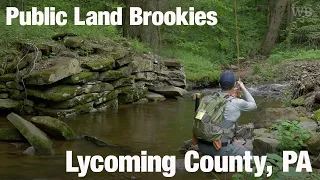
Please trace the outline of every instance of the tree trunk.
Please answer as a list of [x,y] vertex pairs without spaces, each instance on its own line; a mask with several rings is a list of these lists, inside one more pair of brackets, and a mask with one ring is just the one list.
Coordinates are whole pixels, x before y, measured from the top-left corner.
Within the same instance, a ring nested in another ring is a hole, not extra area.
[[267,33],[267,34],[261,48],[261,54],[267,56],[270,54],[278,36],[279,27],[280,27],[283,16],[287,6],[288,0],[278,0],[274,9],[272,12]]
[[287,40],[286,48],[289,49],[291,48],[291,40],[292,40],[290,36],[291,36],[292,32],[292,27],[293,17],[292,8],[292,4],[291,0],[289,0],[288,4],[287,13],[287,35],[286,42]]
[[159,31],[159,27],[152,24],[151,18],[149,18],[149,25],[143,26],[144,25],[136,26],[130,26],[130,7],[138,7],[142,8],[143,11],[152,11],[159,10],[159,0],[147,0],[149,1],[141,0],[125,0],[124,3],[126,6],[123,17],[124,18],[123,31],[123,36],[126,37],[137,38],[141,41],[145,43],[150,45],[153,48],[157,50],[159,47],[159,35],[160,37]]

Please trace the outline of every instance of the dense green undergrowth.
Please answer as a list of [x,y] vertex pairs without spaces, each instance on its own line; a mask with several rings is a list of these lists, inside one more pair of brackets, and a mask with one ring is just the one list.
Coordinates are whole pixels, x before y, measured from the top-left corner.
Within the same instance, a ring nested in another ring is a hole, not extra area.
[[[161,26],[161,49],[157,52],[164,56],[172,57],[180,59],[184,64],[188,80],[200,82],[205,81],[216,82],[221,72],[221,65],[236,64],[235,24],[233,9],[233,0],[220,1],[216,0],[210,1],[196,1],[186,0],[182,5],[180,0],[173,0],[162,10],[171,10],[178,6],[182,6],[185,11],[190,7],[195,7],[195,10],[211,11],[213,10],[218,13],[218,25],[213,27],[207,26],[173,26],[169,27],[165,26]],[[0,6],[2,11],[0,13],[0,37],[1,35],[0,44],[1,49],[6,49],[11,43],[21,39],[25,41],[35,42],[48,40],[52,35],[60,33],[74,33],[83,36],[102,36],[112,38],[117,38],[121,36],[121,28],[110,26],[74,26],[71,21],[72,17],[68,17],[68,25],[64,26],[20,26],[16,20],[12,26],[5,26],[5,16],[4,12],[5,6],[11,5],[7,2]],[[266,10],[256,11],[256,5],[252,5],[251,0],[246,0],[238,4],[239,25],[241,56],[245,57],[256,53],[264,33],[266,24],[259,24],[260,21],[265,21],[264,14]],[[90,10],[106,10],[110,9],[110,1],[101,2],[103,1],[93,0],[79,3],[79,1],[74,0],[72,1],[51,0],[47,1],[42,1],[26,2],[23,8],[27,10],[34,6],[41,8],[53,6],[58,10],[63,10],[72,15],[72,10],[75,5],[80,6],[82,12],[86,12]],[[131,40],[133,48],[139,52],[147,52],[151,49],[135,40]]]
[[[201,81],[216,83],[223,68],[232,64],[237,65],[236,48],[235,22],[233,0],[227,0],[223,1],[215,0],[186,0],[181,3],[181,0],[172,0],[162,9],[165,11],[172,10],[179,6],[186,10],[190,7],[195,7],[195,11],[217,11],[218,24],[212,27],[208,26],[161,26],[161,49],[156,52],[163,56],[176,58],[180,60],[184,63],[188,81],[203,82]],[[72,22],[73,7],[79,6],[82,13],[92,10],[111,10],[113,7],[111,0],[102,1],[96,0],[84,1],[70,0],[72,1],[52,0],[45,1],[26,1],[24,5],[20,7],[17,4],[18,9],[30,10],[31,7],[56,7],[56,10],[64,10],[70,15],[67,26],[20,26],[16,19],[12,26],[5,26],[5,13],[4,11],[6,6],[17,6],[12,3],[17,1],[6,1],[0,5],[0,47],[1,49],[0,56],[6,52],[14,42],[22,40],[32,43],[47,41],[55,34],[64,33],[73,33],[81,36],[92,37],[105,37],[113,39],[121,38],[121,27],[107,26],[74,26]],[[238,13],[238,17],[240,56],[249,59],[255,58],[259,53],[259,49],[265,35],[267,28],[267,17],[268,7],[267,2],[261,1],[244,0],[238,2],[237,9]],[[292,48],[287,51],[284,45],[275,47],[269,59],[256,63],[252,68],[255,75],[272,79],[276,73],[272,68],[286,61],[311,59],[320,59],[320,50],[315,50],[305,49],[302,45],[298,48]],[[140,52],[149,52],[153,50],[136,39],[130,39],[130,43],[135,51]],[[290,37],[293,43],[295,38],[301,41],[301,34],[298,27],[299,23],[312,21],[309,17],[309,21],[299,21]],[[285,30],[280,35],[280,39],[285,43]]]
[[[217,82],[223,66],[224,67],[231,64],[237,64],[237,61],[235,19],[233,0],[227,0],[223,1],[215,0],[199,0],[195,1],[187,0],[181,5],[181,0],[171,0],[169,9],[173,9],[177,6],[183,6],[183,8],[194,7],[196,11],[202,10],[206,12],[213,10],[217,12],[218,24],[212,27],[208,26],[167,26],[162,28],[162,43],[165,48],[162,53],[166,55],[178,58],[185,63],[186,67],[187,79],[194,81],[208,81]],[[242,1],[239,1],[237,7],[239,25],[238,23],[239,34],[240,56],[243,57],[249,57],[254,56],[257,54],[267,26],[264,14],[267,10],[265,2],[259,2],[253,3],[249,0]],[[257,7],[261,7],[261,9],[257,9]]]
[[278,64],[285,61],[304,60],[320,60],[320,50],[316,49],[292,49],[284,51],[279,50],[274,52],[271,55],[268,59],[268,61],[271,65]]
[[167,48],[168,49],[164,49],[161,53],[162,56],[174,58],[179,59],[184,63],[185,70],[187,77],[188,80],[197,82],[206,81],[213,82],[217,80],[219,78],[221,70],[220,69],[219,64],[210,61],[210,59],[186,50],[171,49]]

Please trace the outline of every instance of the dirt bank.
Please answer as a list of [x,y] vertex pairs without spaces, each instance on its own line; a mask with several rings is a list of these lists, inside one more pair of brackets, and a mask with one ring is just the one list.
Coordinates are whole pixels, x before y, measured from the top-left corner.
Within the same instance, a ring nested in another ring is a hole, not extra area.
[[291,61],[284,61],[278,64],[270,64],[270,62],[263,62],[255,60],[243,62],[241,67],[242,69],[240,73],[242,78],[246,83],[253,84],[279,83],[284,81],[288,82],[295,81],[299,79],[301,75],[306,74],[304,75],[319,73],[320,67],[320,61],[318,60]]

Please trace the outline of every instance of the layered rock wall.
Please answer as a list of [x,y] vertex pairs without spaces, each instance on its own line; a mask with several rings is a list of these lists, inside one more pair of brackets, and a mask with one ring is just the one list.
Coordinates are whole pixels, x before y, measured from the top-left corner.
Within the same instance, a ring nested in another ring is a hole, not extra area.
[[[133,52],[130,47],[130,43],[123,39],[116,42],[108,39],[91,40],[75,36],[67,36],[59,35],[52,39],[59,40],[41,44],[18,43],[16,51],[3,55],[0,70],[0,109],[22,113],[46,115],[61,117],[78,114],[104,111],[108,109],[117,109],[118,104],[126,104],[135,102],[146,97],[150,100],[163,100],[162,95],[169,97],[182,96],[187,92],[183,89],[186,87],[186,78],[182,64],[178,60],[170,59],[165,59],[153,54],[145,54]],[[158,97],[156,95],[147,91],[158,92]]]

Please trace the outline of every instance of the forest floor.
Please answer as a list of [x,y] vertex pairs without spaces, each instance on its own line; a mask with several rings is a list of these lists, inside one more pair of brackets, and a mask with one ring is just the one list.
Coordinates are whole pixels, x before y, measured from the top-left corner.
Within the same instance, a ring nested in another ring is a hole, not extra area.
[[[289,82],[297,80],[303,75],[310,74],[315,74],[320,72],[320,59],[300,59],[296,60],[288,59],[284,59],[280,62],[276,63],[272,63],[267,59],[262,60],[260,59],[252,59],[241,62],[240,67],[240,72],[237,65],[228,65],[221,67],[220,71],[231,71],[235,73],[238,79],[239,78],[247,84],[256,85],[270,84],[279,83]],[[188,81],[189,89],[199,89],[209,87],[218,87],[218,81],[209,81],[205,79],[197,82],[193,81]]]
[[255,60],[247,61],[242,64],[242,70],[240,71],[240,75],[246,83],[252,84],[256,84],[277,83],[287,81],[293,81],[297,80],[301,76],[305,74],[314,74],[319,73],[320,69],[320,59],[316,60],[295,60],[283,61],[277,64],[271,64],[267,61]]

